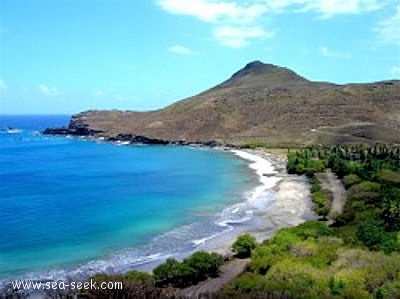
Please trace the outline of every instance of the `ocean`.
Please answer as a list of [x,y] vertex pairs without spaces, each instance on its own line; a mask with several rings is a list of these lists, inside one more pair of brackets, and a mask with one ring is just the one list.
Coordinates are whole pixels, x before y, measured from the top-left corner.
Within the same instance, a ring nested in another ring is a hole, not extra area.
[[[249,162],[230,151],[197,147],[172,146],[122,145],[78,138],[42,135],[40,131],[48,127],[67,126],[70,116],[3,116],[0,121],[0,288],[14,279],[52,279],[83,278],[100,271],[119,273],[143,264],[165,259],[166,257],[187,254],[214,237],[231,230],[234,224],[247,221],[252,213],[248,203],[267,189],[260,186],[260,175],[249,167]],[[268,192],[264,196],[266,204],[273,199]]]

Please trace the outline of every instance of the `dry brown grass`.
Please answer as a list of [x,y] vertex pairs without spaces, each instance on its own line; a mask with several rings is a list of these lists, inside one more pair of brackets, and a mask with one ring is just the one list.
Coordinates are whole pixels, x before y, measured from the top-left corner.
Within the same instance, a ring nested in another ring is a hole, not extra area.
[[247,66],[223,83],[205,92],[160,110],[146,113],[109,111],[92,111],[81,114],[78,118],[81,124],[86,124],[91,128],[103,131],[105,136],[114,136],[121,132],[168,140],[201,141],[219,140],[226,143],[240,144],[256,140],[264,143],[266,147],[294,147],[317,143],[329,144],[334,143],[358,143],[385,142],[400,143],[400,81],[392,81],[362,84],[339,85],[309,81],[287,69],[274,66],[257,63]]

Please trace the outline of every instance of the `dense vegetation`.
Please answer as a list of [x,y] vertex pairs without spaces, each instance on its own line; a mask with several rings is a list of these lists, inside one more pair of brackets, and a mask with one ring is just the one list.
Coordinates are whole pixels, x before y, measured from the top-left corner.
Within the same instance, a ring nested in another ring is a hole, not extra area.
[[255,237],[251,236],[251,235],[246,233],[239,236],[232,246],[232,250],[236,255],[237,257],[242,258],[246,258],[250,256],[252,251],[252,250],[256,248],[257,244]]
[[335,217],[335,226],[340,227],[346,226],[346,230],[354,229],[355,237],[370,249],[388,252],[400,250],[399,238],[400,224],[400,147],[392,147],[385,145],[367,146],[359,146],[325,147],[313,147],[289,154],[287,168],[289,173],[305,174],[312,179],[312,199],[316,204],[315,211],[322,216],[327,216],[329,211],[330,196],[316,182],[315,174],[329,168],[341,179],[347,190],[347,200],[342,214]]
[[332,196],[328,191],[323,189],[318,179],[318,173],[331,169],[341,180],[347,190],[347,198],[343,213],[335,216],[330,227],[325,222],[309,221],[297,227],[282,229],[271,239],[256,247],[251,254],[251,261],[246,272],[225,287],[220,293],[219,297],[268,298],[400,298],[400,148],[380,145],[370,147],[358,145],[359,146],[313,147],[297,151],[289,154],[287,168],[289,173],[304,174],[310,178],[312,199],[315,204],[314,210],[324,219],[331,217],[329,213]]
[[82,292],[80,295],[86,298],[122,298],[127,299],[132,298],[179,298],[179,293],[178,288],[188,287],[210,277],[217,277],[219,274],[219,269],[224,261],[222,256],[216,253],[211,253],[200,251],[192,254],[192,255],[180,262],[172,258],[168,259],[153,270],[153,274],[135,271],[130,271],[124,274],[116,275],[99,274],[91,278],[99,285],[103,282],[122,282],[123,286],[123,290],[110,289],[94,289]]
[[225,287],[218,295],[222,298],[357,298],[400,298],[400,253],[394,253],[386,255],[382,252],[373,252],[363,248],[346,244],[344,240],[338,236],[334,228],[330,228],[322,222],[310,221],[296,227],[282,229],[271,240],[267,240],[253,251],[251,261],[246,272]]
[[189,257],[180,262],[172,258],[167,259],[166,262],[159,265],[153,271],[155,281],[157,285],[164,286],[184,287],[195,284],[209,277],[217,277],[219,272],[219,268],[223,263],[223,257],[216,253],[209,253],[201,251],[193,254]]

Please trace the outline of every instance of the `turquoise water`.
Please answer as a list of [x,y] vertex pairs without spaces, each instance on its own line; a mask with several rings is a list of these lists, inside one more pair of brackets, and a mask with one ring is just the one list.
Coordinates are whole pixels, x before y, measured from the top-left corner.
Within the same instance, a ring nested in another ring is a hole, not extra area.
[[244,191],[252,189],[257,180],[244,161],[225,151],[173,146],[123,146],[80,139],[41,135],[38,130],[67,124],[69,118],[65,116],[50,117],[46,116],[0,116],[0,220],[0,279],[14,279],[30,273],[30,277],[56,275],[68,271],[120,270],[142,262],[193,249],[197,240],[222,232],[227,228],[220,224],[226,216],[220,213],[227,207],[244,199]]

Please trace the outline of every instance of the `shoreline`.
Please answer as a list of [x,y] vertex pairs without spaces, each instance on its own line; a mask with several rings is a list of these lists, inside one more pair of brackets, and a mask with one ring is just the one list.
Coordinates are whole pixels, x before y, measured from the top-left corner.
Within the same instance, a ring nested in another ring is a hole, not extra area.
[[164,262],[166,258],[172,257],[180,260],[197,251],[213,251],[228,256],[232,254],[230,249],[232,244],[240,234],[247,232],[253,234],[259,242],[269,238],[280,228],[299,224],[312,217],[311,212],[311,201],[309,197],[308,184],[304,177],[286,174],[285,161],[282,157],[258,150],[224,148],[219,149],[232,152],[236,156],[247,161],[249,167],[257,174],[259,182],[249,195],[245,201],[226,208],[228,215],[237,211],[250,217],[237,221],[224,221],[218,224],[222,227],[226,227],[225,231],[200,240],[194,240],[192,249],[182,252],[177,252],[160,256],[155,255],[147,256],[145,260],[138,260],[134,263],[128,263],[117,270],[106,266],[98,268],[93,263],[94,272],[89,271],[84,274],[81,270],[87,267],[79,267],[74,271],[68,273],[64,272],[64,278],[83,280],[97,273],[119,274],[131,270],[145,271],[149,272],[160,263]]
[[[238,236],[243,233],[250,233],[260,242],[270,238],[281,228],[295,226],[311,219],[317,219],[317,217],[312,211],[312,202],[310,197],[308,180],[305,177],[287,174],[285,164],[287,160],[283,157],[260,150],[254,150],[246,149],[244,150],[232,150],[237,153],[240,152],[238,156],[249,161],[249,167],[255,170],[259,177],[260,182],[265,184],[255,188],[258,189],[265,188],[265,191],[273,192],[274,200],[267,207],[259,206],[254,213],[251,220],[235,225],[234,229],[220,236],[213,238],[212,241],[198,247],[197,251],[201,250],[212,251],[225,255],[232,255],[231,246]],[[276,179],[275,185],[270,183],[272,182],[267,180],[272,178]],[[260,167],[255,167],[257,162]],[[259,196],[263,196],[262,191]]]
[[[230,227],[230,229],[214,236],[210,236],[197,245],[193,251],[167,256],[180,260],[182,260],[192,253],[199,251],[215,252],[227,257],[232,256],[231,246],[239,235],[245,233],[249,233],[255,237],[258,242],[264,241],[272,237],[279,229],[298,225],[308,220],[315,220],[319,218],[312,212],[312,203],[309,190],[309,184],[307,180],[304,176],[292,175],[287,174],[286,169],[286,158],[278,155],[269,153],[262,150],[246,149],[231,149],[224,148],[224,150],[228,150],[235,154],[238,158],[248,161],[248,167],[255,171],[258,176],[260,184],[256,186],[252,193],[246,201],[227,208],[238,209],[246,205],[252,209],[252,215],[246,220],[238,222],[226,222],[221,225]],[[166,260],[157,260],[135,266],[132,270],[151,272],[154,268]]]

